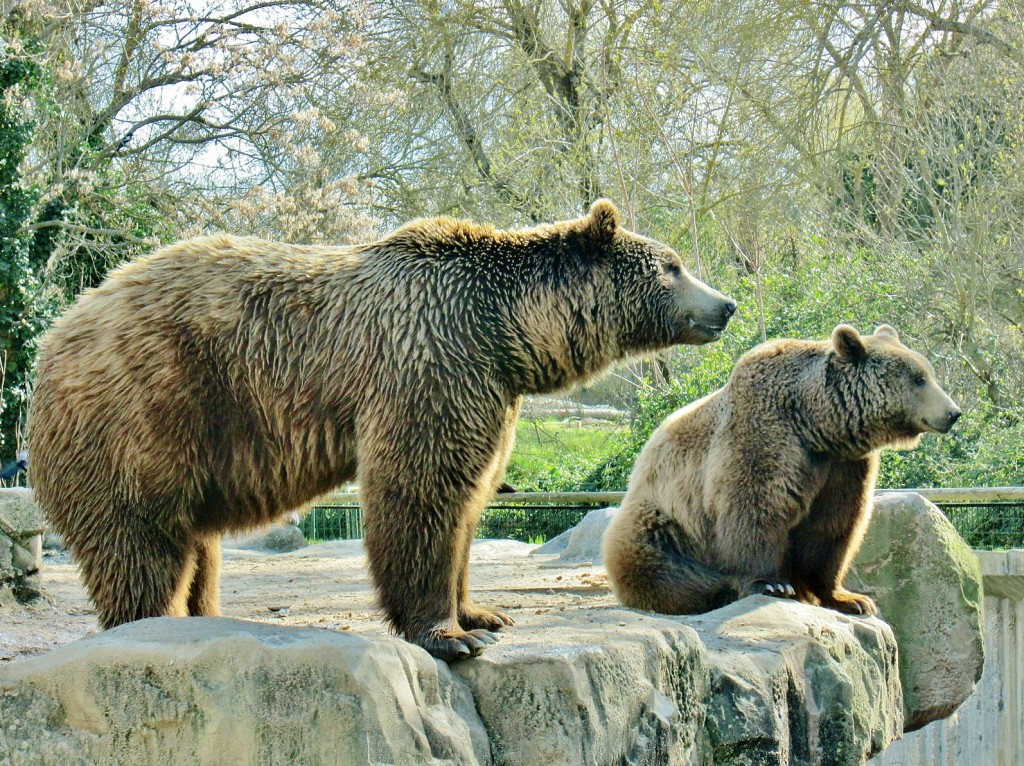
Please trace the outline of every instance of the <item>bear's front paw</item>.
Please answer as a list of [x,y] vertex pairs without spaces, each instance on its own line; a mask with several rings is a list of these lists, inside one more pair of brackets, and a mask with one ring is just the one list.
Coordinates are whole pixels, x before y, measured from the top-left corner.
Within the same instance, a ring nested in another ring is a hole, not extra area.
[[742,598],[751,595],[765,595],[778,598],[795,599],[797,596],[795,589],[790,583],[783,581],[771,579],[757,579],[745,582],[739,589],[739,597]]
[[[485,629],[463,630],[444,627],[436,627],[414,636],[406,635],[407,640],[424,648],[433,656],[447,662],[480,655],[486,646],[496,643],[499,637],[496,633]],[[451,624],[446,621],[445,625]]]
[[822,605],[843,613],[866,616],[873,616],[878,614],[878,608],[873,599],[865,595],[856,593],[841,588],[834,591],[831,596],[822,599]]
[[483,629],[494,632],[501,631],[504,627],[514,625],[513,619],[504,613],[496,610],[491,610],[467,603],[460,606],[458,613],[458,622],[461,627],[468,630],[477,629]]

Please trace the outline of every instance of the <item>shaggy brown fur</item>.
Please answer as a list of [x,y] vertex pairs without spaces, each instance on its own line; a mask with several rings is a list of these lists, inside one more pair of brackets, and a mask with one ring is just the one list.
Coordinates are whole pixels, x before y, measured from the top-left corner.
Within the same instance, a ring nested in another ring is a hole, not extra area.
[[869,520],[881,446],[914,447],[923,432],[948,432],[961,411],[936,383],[932,367],[921,355],[902,345],[894,328],[882,324],[872,336],[862,337],[851,327],[839,325],[828,342],[782,340],[765,343],[741,358],[725,387],[671,415],[652,436],[639,455],[622,508],[606,532],[603,555],[615,594],[625,605],[665,613],[698,613],[755,592],[788,597],[850,613],[873,614],[878,610],[869,597],[844,590],[842,583]]
[[691,277],[670,248],[621,229],[616,208],[601,200],[581,219],[520,231],[502,231],[449,219],[419,220],[374,243],[347,248],[294,246],[220,235],[177,244],[117,269],[99,288],[87,292],[47,335],[40,351],[30,425],[33,482],[39,504],[74,552],[104,628],[152,615],[216,615],[220,534],[270,522],[358,475],[365,514],[366,546],[381,605],[394,629],[443,659],[479,652],[510,619],[470,603],[467,591],[469,546],[482,508],[499,485],[513,440],[522,394],[552,391],[592,377],[627,355],[680,343],[700,344],[718,338],[736,304]]

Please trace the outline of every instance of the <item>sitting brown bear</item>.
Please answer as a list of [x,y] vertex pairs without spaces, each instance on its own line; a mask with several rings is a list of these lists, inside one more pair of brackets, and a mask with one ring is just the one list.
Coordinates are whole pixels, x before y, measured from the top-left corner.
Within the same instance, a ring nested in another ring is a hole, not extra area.
[[725,387],[669,416],[648,441],[637,460],[622,507],[605,534],[603,554],[614,593],[626,606],[673,614],[703,612],[749,594],[762,593],[818,604],[849,613],[874,614],[878,611],[870,597],[845,590],[841,584],[868,524],[882,446],[913,448],[924,432],[947,433],[962,412],[936,382],[933,369],[924,357],[902,345],[894,328],[884,324],[868,337],[845,325],[837,326],[830,341],[775,340],[761,345],[741,357]]

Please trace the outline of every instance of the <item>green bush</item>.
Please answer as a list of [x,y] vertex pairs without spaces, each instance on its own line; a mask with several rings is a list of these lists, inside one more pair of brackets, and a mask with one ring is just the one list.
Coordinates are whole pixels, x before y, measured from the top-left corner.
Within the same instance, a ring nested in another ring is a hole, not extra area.
[[629,431],[621,438],[606,458],[597,463],[578,488],[590,491],[625,489],[636,458],[649,437],[665,418],[675,410],[701,398],[721,387],[727,380],[734,364],[734,350],[723,345],[706,347],[703,354],[694,357],[694,363],[664,386],[656,387],[648,380],[638,391],[633,419]]
[[954,429],[947,435],[925,435],[918,449],[903,452],[887,451],[883,454],[878,486],[891,488],[1015,486],[1024,483],[1024,404],[1008,410],[1000,410],[983,402],[966,411]]
[[561,422],[524,420],[519,423],[516,445],[505,474],[505,481],[519,491],[571,491],[579,488],[593,469],[595,461],[602,459],[618,446],[621,427],[611,424],[582,424],[574,422]]

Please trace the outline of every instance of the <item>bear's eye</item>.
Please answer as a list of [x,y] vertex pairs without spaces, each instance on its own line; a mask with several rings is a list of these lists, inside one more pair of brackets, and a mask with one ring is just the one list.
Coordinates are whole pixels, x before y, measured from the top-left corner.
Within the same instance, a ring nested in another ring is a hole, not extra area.
[[926,385],[926,380],[925,376],[919,373],[914,376],[913,381],[914,385],[920,387]]
[[664,269],[665,273],[669,276],[675,278],[679,278],[681,275],[681,269],[679,265],[673,261],[670,261],[665,263]]

